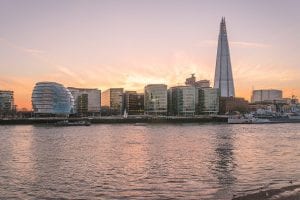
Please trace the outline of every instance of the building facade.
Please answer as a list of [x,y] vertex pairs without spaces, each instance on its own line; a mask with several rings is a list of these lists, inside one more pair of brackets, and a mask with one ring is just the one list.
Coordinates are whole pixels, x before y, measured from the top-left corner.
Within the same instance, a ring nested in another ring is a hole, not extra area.
[[139,115],[144,114],[144,94],[138,93],[135,91],[126,91],[124,94],[124,103],[125,109],[129,116],[130,115]]
[[151,84],[144,87],[144,104],[145,114],[154,115],[166,115],[167,113],[167,105],[168,107],[167,100],[167,85],[163,84]]
[[193,86],[178,86],[174,87],[171,87],[168,91],[168,113],[169,115],[186,116],[191,116],[195,115],[195,96],[195,92],[196,88]]
[[14,104],[14,92],[12,91],[4,90],[0,90],[0,117],[11,115],[13,115],[16,111],[16,106]]
[[198,97],[197,109],[197,113],[200,114],[218,114],[219,110],[219,106],[220,90],[217,88],[199,88],[197,93]]
[[124,107],[123,96],[123,88],[110,88],[102,93],[101,103],[101,107],[103,110],[104,114],[109,115],[119,115],[123,114]]
[[220,89],[220,93],[222,97],[234,97],[235,95],[235,91],[233,78],[232,71],[230,55],[227,33],[226,27],[225,18],[222,18],[220,25],[220,29],[218,41],[217,57],[216,62],[215,73],[214,84],[214,88],[216,88]]
[[75,112],[79,114],[80,115],[96,115],[100,114],[101,108],[101,90],[97,89],[84,88],[80,88],[68,87],[69,91],[70,91],[74,98],[75,104]]
[[275,101],[279,101],[283,100],[282,95],[282,90],[272,89],[264,89],[262,90],[253,90],[252,93],[251,99],[251,103],[271,102]]
[[233,97],[220,97],[220,109],[219,113],[222,114],[227,114],[235,112],[245,113],[249,112],[250,108],[249,106],[249,102],[243,98]]
[[61,84],[54,82],[38,82],[35,86],[32,93],[32,105],[34,113],[34,114],[39,115],[68,115],[73,113],[74,111],[74,99],[70,91]]

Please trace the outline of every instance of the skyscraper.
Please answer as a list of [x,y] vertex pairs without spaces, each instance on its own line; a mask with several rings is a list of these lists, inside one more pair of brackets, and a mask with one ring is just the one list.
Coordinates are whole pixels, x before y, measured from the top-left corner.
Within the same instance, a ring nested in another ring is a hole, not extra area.
[[214,88],[219,88],[221,93],[222,98],[223,97],[233,97],[235,96],[235,92],[233,79],[232,72],[230,56],[228,41],[226,27],[225,18],[222,18],[220,25],[220,29],[218,41],[217,57],[216,62],[215,75],[214,84]]

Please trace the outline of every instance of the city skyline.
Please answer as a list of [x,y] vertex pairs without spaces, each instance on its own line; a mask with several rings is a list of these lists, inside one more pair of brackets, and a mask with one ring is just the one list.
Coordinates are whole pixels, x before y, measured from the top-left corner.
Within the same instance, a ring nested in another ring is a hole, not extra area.
[[[222,16],[226,16],[235,85],[236,95],[250,99],[251,89],[271,88],[282,89],[285,96],[300,95],[298,60],[299,45],[299,15],[296,9],[300,3],[293,1],[272,1],[272,9],[267,2],[254,1],[250,2],[230,1],[225,3],[220,1],[166,1],[162,2],[136,1],[131,0],[126,2],[104,1],[85,3],[81,1],[63,1],[58,5],[49,1],[41,3],[37,1],[18,2],[14,1],[0,1],[0,8],[2,16],[0,20],[3,27],[0,36],[0,90],[13,90],[15,95],[15,101],[19,108],[31,108],[31,94],[35,83],[41,81],[55,81],[70,87],[80,87],[97,88],[103,91],[111,87],[123,87],[127,90],[143,90],[145,85],[153,83],[163,83],[171,87],[179,84],[183,85],[185,78],[194,72],[199,79],[208,79],[213,82],[215,66],[215,59],[217,52],[218,25]],[[217,11],[212,13],[204,12],[213,8]],[[286,16],[277,16],[279,11]],[[256,15],[252,14],[255,8]]]

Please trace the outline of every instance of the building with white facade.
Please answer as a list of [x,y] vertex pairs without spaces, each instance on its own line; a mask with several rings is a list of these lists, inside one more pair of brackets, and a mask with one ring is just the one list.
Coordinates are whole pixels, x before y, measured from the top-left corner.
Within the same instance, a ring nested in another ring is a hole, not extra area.
[[75,111],[76,113],[87,114],[87,113],[92,114],[96,114],[100,113],[101,109],[101,90],[98,89],[82,88],[68,87],[69,90],[73,96],[75,101]]

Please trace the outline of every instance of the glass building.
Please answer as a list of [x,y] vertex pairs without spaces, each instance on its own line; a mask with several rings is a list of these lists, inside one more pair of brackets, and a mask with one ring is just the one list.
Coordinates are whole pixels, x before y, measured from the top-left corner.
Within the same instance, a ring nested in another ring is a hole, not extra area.
[[218,114],[219,110],[219,103],[220,93],[220,89],[216,88],[200,88],[202,89],[198,89],[198,103],[197,107],[198,107],[199,114]]
[[172,115],[176,115],[191,116],[195,115],[195,92],[196,88],[193,86],[175,86],[177,87],[173,87],[168,90],[168,100],[169,114]]
[[13,111],[15,111],[14,99],[14,95],[13,91],[1,90],[0,91],[0,115],[12,114]]
[[104,113],[111,115],[119,115],[123,113],[124,106],[123,97],[123,88],[111,88],[103,92],[102,93],[101,102],[101,106],[103,110],[103,114]]
[[70,91],[67,89],[61,84],[54,82],[38,82],[35,86],[32,93],[32,104],[33,110],[35,114],[58,115],[66,115],[71,114],[73,113],[74,105],[74,99]]
[[145,104],[144,108],[145,110],[145,114],[158,115],[166,115],[167,113],[167,85],[163,84],[151,84],[144,87],[144,104]]

